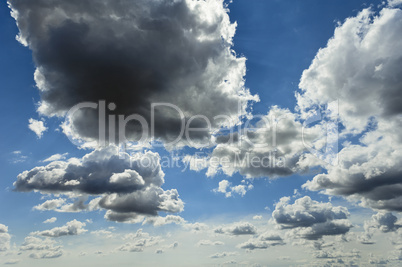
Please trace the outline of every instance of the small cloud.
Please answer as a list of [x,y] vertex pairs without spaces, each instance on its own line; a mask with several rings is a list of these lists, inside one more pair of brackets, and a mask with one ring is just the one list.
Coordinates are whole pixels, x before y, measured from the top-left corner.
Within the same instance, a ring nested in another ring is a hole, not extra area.
[[48,129],[45,125],[43,121],[36,120],[31,118],[30,120],[29,118],[29,126],[28,124],[29,129],[33,131],[37,136],[39,138],[41,138],[42,137],[44,132]]
[[19,263],[21,261],[18,259],[10,259],[6,261],[3,263],[6,265],[11,265]]
[[86,224],[76,220],[74,220],[69,222],[65,225],[61,227],[57,227],[52,229],[39,232],[40,231],[37,231],[30,234],[33,235],[42,236],[47,237],[57,237],[66,236],[79,235],[83,233],[87,232],[87,230],[83,228],[87,225]]
[[55,217],[51,217],[53,218],[50,218],[44,221],[43,223],[48,224],[49,223],[53,223],[57,221],[57,218]]
[[223,258],[229,256],[233,256],[237,254],[234,252],[223,252],[221,253],[217,253],[210,256],[209,257],[213,259]]
[[43,162],[51,162],[61,160],[63,160],[67,158],[65,157],[69,154],[67,153],[63,153],[65,154],[55,154],[49,157],[42,161]]
[[18,151],[15,151],[11,152],[12,156],[11,162],[15,164],[18,163],[25,162],[28,157],[22,154],[22,151],[16,150]]
[[229,226],[225,226],[221,227],[215,229],[214,232],[220,234],[225,234],[238,236],[239,235],[254,235],[258,232],[255,226],[247,222],[238,222],[240,223],[235,223]]
[[253,185],[249,184],[241,184],[236,186],[232,186],[232,185],[229,181],[225,180],[223,180],[219,182],[219,184],[218,188],[214,189],[213,191],[217,193],[221,193],[225,194],[226,199],[227,198],[231,197],[235,194],[237,194],[243,197],[249,190],[253,189]]

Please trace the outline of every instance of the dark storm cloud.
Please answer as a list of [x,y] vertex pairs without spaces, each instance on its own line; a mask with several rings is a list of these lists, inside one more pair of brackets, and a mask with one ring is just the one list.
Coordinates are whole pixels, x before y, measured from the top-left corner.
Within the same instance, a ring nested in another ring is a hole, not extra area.
[[[16,0],[8,2],[20,31],[18,40],[31,48],[36,67],[35,79],[41,95],[40,113],[49,116],[63,114],[76,104],[86,101],[95,102],[102,100],[115,103],[117,107],[113,114],[131,115],[138,114],[144,117],[150,125],[151,120],[150,105],[155,102],[167,102],[175,105],[185,113],[186,120],[193,115],[205,115],[212,123],[213,129],[226,123],[224,119],[217,121],[212,118],[217,115],[229,115],[235,122],[239,115],[244,115],[248,100],[257,100],[244,87],[245,59],[236,57],[231,50],[232,40],[235,30],[235,24],[231,24],[222,0],[206,1],[139,0],[135,1],[113,0],[92,1],[86,0],[63,1],[59,0]],[[174,140],[180,132],[181,120],[176,111],[170,108],[156,108],[154,137],[164,140]],[[74,113],[70,127],[76,136],[88,139],[98,139],[98,111],[88,108]],[[141,124],[133,121],[127,125],[127,136],[137,140],[142,130]],[[191,139],[201,140],[209,137],[209,132],[190,132]],[[198,118],[191,123],[192,127],[207,127],[205,120]],[[239,113],[237,103],[241,104]]]

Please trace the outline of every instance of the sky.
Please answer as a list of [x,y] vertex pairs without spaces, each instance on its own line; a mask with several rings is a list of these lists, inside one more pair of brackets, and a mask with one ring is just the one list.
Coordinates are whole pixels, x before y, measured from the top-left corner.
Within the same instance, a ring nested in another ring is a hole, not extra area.
[[204,0],[99,0],[9,0],[0,4],[0,54],[1,100],[0,164],[2,171],[0,183],[0,264],[23,266],[108,266],[112,265],[159,266],[400,266],[402,259],[402,141],[400,134],[402,127],[402,1],[290,0]]

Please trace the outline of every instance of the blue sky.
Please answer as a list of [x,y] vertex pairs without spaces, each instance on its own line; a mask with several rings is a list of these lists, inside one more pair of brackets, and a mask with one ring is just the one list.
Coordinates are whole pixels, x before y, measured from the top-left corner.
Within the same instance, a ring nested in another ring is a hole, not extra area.
[[[15,264],[21,266],[121,265],[156,266],[328,266],[399,266],[401,258],[401,236],[402,186],[400,165],[402,146],[399,135],[401,124],[401,40],[402,18],[401,1],[317,1],[220,1],[121,1],[79,2],[11,0],[0,5],[1,43],[1,149],[0,162],[3,172],[0,182],[0,264]],[[108,114],[128,116],[137,112],[149,123],[149,103],[171,103],[183,111],[187,120],[200,114],[213,122],[208,130],[191,137],[198,142],[208,140],[208,145],[197,145],[182,137],[172,146],[167,145],[177,130],[177,118],[168,111],[157,113],[156,130],[145,143],[135,143],[138,127],[132,123],[126,132],[132,138],[123,158],[115,145],[98,146],[98,114],[91,109],[67,119],[66,114],[73,105],[88,101],[96,103],[100,100],[116,103],[117,110]],[[272,151],[286,163],[283,167],[239,166],[233,157],[246,155],[273,160]],[[337,125],[336,140],[339,149],[320,156],[313,151],[324,151],[330,137],[328,125]],[[253,140],[251,145],[241,141],[218,142],[219,137],[226,137],[231,130],[241,140]],[[232,128],[212,118],[221,115],[230,116],[238,126]],[[159,159],[158,170],[140,164],[143,158]],[[311,114],[323,113],[323,120],[305,125]],[[261,122],[279,117],[275,128],[264,128]],[[164,166],[164,159],[178,159],[178,167]],[[85,148],[71,142],[72,135],[84,143]],[[254,125],[252,133],[243,131],[249,121]],[[329,156],[337,156],[336,163],[328,161]],[[331,113],[329,107],[336,107],[339,112]],[[273,134],[278,144],[270,144]],[[245,109],[236,110],[238,101]],[[212,159],[221,160],[215,168]]]

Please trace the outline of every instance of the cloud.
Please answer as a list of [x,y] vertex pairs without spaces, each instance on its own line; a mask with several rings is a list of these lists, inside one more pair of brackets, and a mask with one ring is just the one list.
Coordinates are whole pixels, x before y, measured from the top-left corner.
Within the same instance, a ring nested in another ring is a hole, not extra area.
[[301,168],[298,164],[299,159],[307,150],[304,143],[317,142],[324,132],[318,126],[307,129],[303,132],[303,125],[299,120],[297,115],[288,110],[273,106],[266,115],[258,117],[258,121],[253,126],[250,122],[239,132],[218,136],[215,141],[218,145],[213,150],[211,154],[203,158],[197,157],[188,157],[184,159],[188,162],[193,163],[190,167],[194,165],[193,169],[198,171],[203,167],[208,167],[207,172],[207,176],[214,176],[220,172],[228,176],[232,176],[237,173],[248,178],[268,177],[273,178],[288,176],[298,172],[302,172],[308,169],[304,166]]
[[63,153],[65,154],[55,154],[43,160],[42,162],[50,162],[62,160],[65,160],[67,155],[69,154],[67,153]]
[[290,197],[284,197],[276,204],[275,209],[272,214],[273,220],[280,229],[292,229],[289,233],[293,236],[311,240],[316,240],[328,235],[341,235],[347,233],[352,226],[348,219],[349,213],[345,207],[333,207],[331,203],[323,203],[312,200],[310,197],[306,196],[302,198],[296,199],[294,204],[290,204]]
[[[316,176],[303,187],[315,191],[321,191],[329,195],[341,195],[366,207],[370,207],[376,210],[393,211],[402,211],[402,193],[400,177],[402,173],[402,169],[400,163],[402,159],[402,142],[400,135],[402,128],[401,116],[402,112],[401,106],[402,60],[402,37],[400,33],[402,29],[402,10],[395,8],[384,8],[378,14],[370,9],[365,9],[356,16],[349,18],[336,28],[334,35],[328,42],[327,46],[318,52],[310,67],[304,71],[299,86],[303,91],[297,95],[298,107],[303,117],[308,117],[312,106],[317,105],[322,106],[337,100],[339,104],[339,119],[345,129],[338,134],[342,138],[355,137],[356,141],[343,144],[344,148],[338,153],[339,161],[338,166],[326,166],[327,172]],[[307,166],[317,160],[313,156],[307,157]],[[391,1],[390,6],[397,1]]]
[[251,250],[258,249],[266,249],[273,246],[284,245],[285,245],[285,243],[281,237],[277,234],[272,232],[266,232],[257,236],[252,238],[245,242],[238,245],[239,248]]
[[224,252],[220,253],[216,253],[212,255],[208,256],[213,259],[224,258],[228,256],[233,256],[237,254],[238,253],[232,252]]
[[5,261],[4,264],[7,265],[11,265],[19,263],[21,261],[18,259],[9,259]]
[[53,218],[50,218],[44,221],[43,223],[48,224],[49,223],[53,223],[57,221],[57,218],[55,217],[51,217]]
[[370,220],[364,221],[364,231],[359,237],[358,235],[358,239],[362,244],[371,245],[377,242],[372,239],[375,234],[379,232],[385,233],[392,232],[397,232],[402,225],[397,223],[398,218],[391,213],[387,212],[379,212],[373,215]]
[[396,7],[400,5],[402,5],[402,0],[388,0],[388,5],[391,7]]
[[200,240],[197,244],[197,246],[217,246],[224,245],[224,243],[220,241],[203,240]]
[[33,235],[38,235],[48,237],[57,237],[66,236],[79,235],[83,233],[87,232],[87,230],[83,228],[87,225],[84,223],[76,220],[72,220],[74,221],[67,222],[65,226],[60,227],[56,227],[52,229],[43,231],[39,231],[31,233]]
[[[150,126],[151,120],[151,103],[169,103],[178,107],[184,114],[187,123],[192,115],[204,115],[211,123],[213,130],[228,124],[228,118],[214,119],[218,115],[224,115],[235,123],[239,122],[239,116],[246,115],[247,101],[257,101],[258,97],[252,95],[244,88],[245,58],[236,56],[232,49],[232,40],[237,25],[231,23],[225,6],[222,0],[205,1],[171,1],[143,0],[134,2],[105,0],[99,3],[87,0],[74,2],[39,0],[27,2],[19,0],[8,2],[19,29],[18,40],[31,49],[36,66],[35,81],[41,95],[41,100],[38,111],[45,116],[63,115],[72,107],[80,102],[105,100],[108,104],[113,102],[116,108],[112,113],[127,116],[134,114],[141,115]],[[92,140],[98,139],[98,110],[88,108],[77,111],[63,130],[81,139]],[[154,137],[167,141],[174,141],[180,132],[181,118],[175,109],[158,107],[155,113]],[[132,121],[127,128],[127,138],[138,141],[142,128],[138,121]],[[191,138],[200,141],[209,138],[210,132],[191,132]],[[192,127],[207,127],[205,120],[198,117],[191,123]]]
[[43,121],[39,121],[31,118],[30,120],[29,118],[29,126],[28,124],[29,129],[33,131],[37,136],[39,138],[41,138],[42,137],[44,132],[48,129],[45,125]]
[[238,236],[239,235],[253,235],[257,233],[257,230],[255,226],[247,222],[239,222],[228,226],[224,226],[214,229],[214,232],[220,234],[225,234]]
[[243,197],[247,192],[249,190],[253,189],[253,185],[250,184],[246,185],[247,184],[242,184],[235,186],[231,186],[231,184],[230,182],[226,180],[223,180],[219,182],[219,187],[213,190],[214,192],[223,193],[227,198],[233,196],[233,194],[237,194]]
[[18,163],[24,162],[26,161],[28,157],[24,155],[23,154],[22,152],[17,150],[18,151],[13,151],[12,154],[13,155],[11,161],[11,162],[15,164]]
[[372,227],[376,228],[385,233],[390,232],[394,232],[401,227],[402,227],[402,225],[396,224],[398,218],[391,213],[388,213],[380,212],[372,216],[372,220],[367,222],[366,221],[365,228],[367,227],[371,228]]
[[105,230],[101,229],[103,230],[99,230],[91,231],[91,234],[95,235],[99,237],[111,238],[113,237],[113,233],[111,231]]
[[10,244],[11,236],[8,232],[8,228],[6,225],[0,224],[0,252],[8,250],[10,248]]
[[172,223],[180,225],[185,224],[186,222],[182,217],[174,215],[168,215],[164,217],[149,217],[142,223],[146,223],[151,224],[155,226],[160,226],[168,224],[172,224]]
[[148,233],[142,231],[144,230],[140,229],[135,233],[133,234],[128,234],[123,238],[126,240],[130,240],[130,242],[128,242],[121,246],[116,249],[120,251],[135,252],[143,252],[145,248],[154,246],[158,244],[164,240],[159,236],[152,236]]
[[35,259],[42,259],[57,258],[62,256],[63,254],[63,250],[62,252],[61,246],[58,246],[56,241],[52,240],[49,238],[42,238],[31,236],[27,236],[29,237],[26,237],[23,243],[20,247],[21,252],[22,251],[30,251],[31,253],[28,257]]
[[[112,146],[96,150],[86,155],[82,159],[72,158],[66,161],[58,161],[52,162],[45,166],[36,167],[31,170],[21,173],[14,184],[15,190],[25,192],[37,190],[44,194],[65,194],[76,201],[70,204],[63,198],[48,200],[34,208],[38,210],[55,210],[63,212],[75,212],[83,210],[105,209],[109,212],[104,216],[108,219],[122,222],[134,219],[141,215],[150,216],[156,216],[159,211],[174,213],[182,211],[184,204],[175,189],[163,190],[161,187],[164,182],[164,174],[161,168],[159,154],[151,152],[139,153],[129,155],[125,153],[119,154],[117,147]],[[86,203],[87,196],[97,197]]]
[[299,86],[302,90],[302,94],[298,95],[298,106],[302,112],[307,111],[314,104],[322,105],[335,100],[339,100],[340,119],[348,130],[362,131],[372,116],[391,119],[400,114],[402,110],[399,104],[402,97],[400,90],[401,75],[400,77],[401,55],[400,48],[402,38],[399,33],[402,26],[402,10],[383,8],[377,17],[371,9],[364,9],[355,17],[348,18],[343,24],[336,28],[334,35],[328,42],[327,46],[319,51],[309,68],[303,72]]
[[173,243],[169,245],[168,244],[168,248],[172,249],[176,249],[179,245],[179,244],[177,241]]

